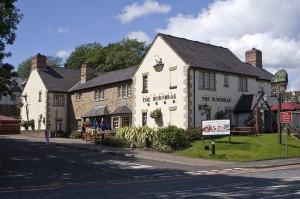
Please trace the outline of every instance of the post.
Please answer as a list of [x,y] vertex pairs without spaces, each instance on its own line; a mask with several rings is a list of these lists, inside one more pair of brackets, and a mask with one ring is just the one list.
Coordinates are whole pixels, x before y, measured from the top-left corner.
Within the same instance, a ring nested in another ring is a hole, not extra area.
[[282,144],[282,140],[281,133],[282,135],[281,128],[280,118],[281,108],[281,100],[282,102],[281,97],[281,93],[278,93],[278,103],[279,101],[278,108],[278,114],[277,118],[278,128],[278,143],[281,144]]
[[211,155],[214,156],[215,154],[215,141],[213,139],[212,144],[212,151]]
[[285,125],[286,139],[285,145],[286,153],[286,161],[288,158],[288,127],[289,126]]
[[55,109],[55,133],[54,137],[56,137],[57,133],[57,121],[58,109]]

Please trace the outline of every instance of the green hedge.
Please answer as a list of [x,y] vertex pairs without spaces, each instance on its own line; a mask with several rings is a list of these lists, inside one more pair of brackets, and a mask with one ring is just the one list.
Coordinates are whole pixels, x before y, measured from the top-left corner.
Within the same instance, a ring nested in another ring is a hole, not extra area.
[[184,147],[190,144],[190,140],[186,133],[185,129],[178,128],[174,126],[168,126],[170,127],[160,128],[156,130],[148,127],[126,127],[117,129],[116,134],[116,138],[122,140],[126,140],[131,148],[137,148],[144,148],[142,147],[154,148],[160,151],[171,152],[176,149]]

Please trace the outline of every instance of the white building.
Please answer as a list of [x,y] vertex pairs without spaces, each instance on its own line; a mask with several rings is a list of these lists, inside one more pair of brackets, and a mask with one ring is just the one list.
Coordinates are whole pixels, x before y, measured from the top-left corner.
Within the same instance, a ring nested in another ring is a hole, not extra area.
[[[133,124],[137,126],[146,126],[155,127],[173,125],[184,128],[196,127],[200,126],[202,120],[211,119],[216,119],[220,113],[225,113],[226,117],[230,118],[233,125],[239,125],[237,117],[233,112],[238,101],[243,94],[257,96],[263,92],[270,97],[271,93],[271,87],[270,82],[272,74],[262,68],[262,55],[261,51],[254,49],[246,52],[246,63],[239,60],[229,49],[163,34],[158,34],[154,40],[148,52],[139,67],[133,79],[135,87],[134,98]],[[151,118],[149,113],[160,108],[162,113],[162,118]]]
[[47,66],[46,63],[46,56],[38,54],[37,56],[33,57],[32,62],[32,70],[29,77],[26,85],[22,93],[22,98],[21,119],[24,121],[30,120],[34,120],[36,130],[43,130],[47,127],[53,131],[58,130],[62,130],[66,131],[68,122],[67,111],[68,107],[67,98],[68,98],[67,91],[73,86],[80,80],[80,70],[72,70],[64,68]]

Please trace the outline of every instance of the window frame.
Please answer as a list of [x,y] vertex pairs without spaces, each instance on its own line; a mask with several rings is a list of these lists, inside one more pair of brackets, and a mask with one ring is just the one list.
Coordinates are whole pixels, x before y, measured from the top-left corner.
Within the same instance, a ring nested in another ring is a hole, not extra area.
[[142,93],[148,93],[148,74],[143,74],[142,77]]
[[198,85],[198,89],[201,90],[207,90],[216,91],[216,73],[214,72],[203,71],[199,71]]
[[[148,113],[146,112],[142,112],[142,126],[147,126],[148,118]],[[146,117],[146,121],[145,119]]]
[[39,91],[38,98],[38,102],[42,102],[42,91]]
[[248,92],[248,78],[246,77],[239,77],[238,80],[238,91],[241,92]]

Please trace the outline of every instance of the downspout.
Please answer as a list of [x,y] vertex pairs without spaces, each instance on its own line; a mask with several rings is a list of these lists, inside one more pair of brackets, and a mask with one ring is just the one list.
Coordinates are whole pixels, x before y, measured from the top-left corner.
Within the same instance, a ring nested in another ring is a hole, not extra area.
[[196,125],[196,110],[195,112],[196,108],[196,99],[195,95],[196,96],[195,81],[195,69],[193,69],[193,119],[194,117],[193,122],[193,127],[197,126]]

